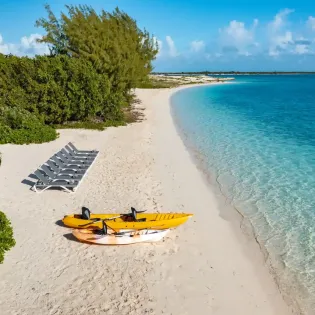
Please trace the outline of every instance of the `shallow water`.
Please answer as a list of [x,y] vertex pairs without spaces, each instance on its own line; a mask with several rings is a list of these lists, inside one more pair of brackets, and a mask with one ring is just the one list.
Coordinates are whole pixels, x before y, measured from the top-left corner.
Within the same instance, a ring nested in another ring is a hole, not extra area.
[[205,168],[215,177],[224,195],[252,224],[258,240],[263,244],[270,255],[282,283],[286,285],[287,290],[294,293],[299,302],[312,309],[315,304],[315,95],[315,75],[286,75],[284,76],[239,76],[234,83],[211,86],[196,87],[179,91],[172,98],[172,109],[178,125],[188,142],[205,157]]

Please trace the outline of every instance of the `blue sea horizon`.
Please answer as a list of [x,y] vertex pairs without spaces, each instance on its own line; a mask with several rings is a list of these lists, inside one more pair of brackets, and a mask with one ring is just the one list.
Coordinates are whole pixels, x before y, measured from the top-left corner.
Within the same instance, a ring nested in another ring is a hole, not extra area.
[[280,76],[266,75],[262,76],[238,75],[234,83],[209,86],[202,86],[181,90],[172,96],[172,111],[177,125],[189,146],[198,152],[203,156],[203,166],[217,182],[223,195],[251,224],[257,239],[264,247],[268,253],[282,289],[292,294],[292,298],[298,301],[302,309],[315,309],[315,173],[315,75],[290,75]]

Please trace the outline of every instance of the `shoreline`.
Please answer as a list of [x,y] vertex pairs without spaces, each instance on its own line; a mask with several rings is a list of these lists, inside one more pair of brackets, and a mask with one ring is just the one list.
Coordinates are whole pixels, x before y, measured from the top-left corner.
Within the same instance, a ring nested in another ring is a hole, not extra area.
[[[216,205],[219,207],[216,209],[219,213],[220,219],[227,220],[237,237],[237,239],[240,243],[242,252],[251,262],[255,266],[256,274],[262,274],[259,276],[259,280],[266,288],[266,290],[277,290],[273,294],[277,296],[275,304],[275,314],[288,314],[294,311],[282,300],[282,296],[278,290],[278,288],[265,264],[263,254],[257,246],[257,244],[254,238],[246,237],[238,224],[242,221],[241,214],[236,212],[232,213],[225,209],[224,214],[222,212],[222,205]],[[188,160],[185,155],[185,163],[188,163],[192,165],[185,164],[185,169],[192,167],[198,169],[197,177],[201,176],[202,185],[203,183],[206,187],[208,195],[216,195],[213,191],[213,186],[211,186],[198,166],[194,160],[193,154],[186,145],[183,140],[180,132],[178,129],[179,127],[176,123],[176,117],[173,115],[171,101],[171,97],[180,90],[187,88],[192,88],[205,85],[213,85],[213,83],[208,84],[204,84],[187,86],[183,86],[173,89],[172,90],[167,97],[168,106],[165,110],[170,115],[171,119],[172,127],[175,131],[178,138],[181,143],[180,145],[188,154]],[[267,311],[263,311],[267,314],[271,314],[271,310]],[[231,82],[226,82],[222,83],[215,83],[218,84],[223,84]],[[258,314],[257,309],[254,314]],[[183,151],[178,149],[179,153]],[[290,301],[286,301],[290,304]],[[165,121],[165,116],[163,120]]]
[[[254,248],[245,250],[246,254],[254,262],[256,258],[255,255],[258,249],[261,258],[258,262],[266,266],[267,269],[287,305],[293,309],[290,310],[296,314],[304,314],[301,308],[303,305],[308,314],[311,310],[310,306],[301,304],[298,298],[294,296],[300,292],[293,292],[294,294],[286,287],[288,283],[281,277],[281,273],[284,271],[284,267],[281,261],[274,257],[273,261],[271,257],[274,256],[267,251],[264,244],[259,241],[254,227],[249,219],[243,214],[242,210],[236,207],[229,198],[229,197],[225,195],[221,188],[222,184],[217,180],[217,175],[209,170],[206,165],[205,158],[188,138],[181,126],[170,99],[171,114],[177,131],[179,136],[185,145],[190,156],[196,167],[200,172],[206,184],[214,195],[216,196],[218,203],[218,208],[221,216],[231,222],[231,225],[240,241],[245,241],[241,238],[248,238],[249,242],[253,242],[255,243],[250,245]],[[235,83],[233,82],[223,82],[219,83],[207,84],[208,85],[230,83]],[[170,98],[179,91],[174,91]],[[195,86],[191,86],[187,88],[192,88]],[[240,230],[242,235],[239,235]],[[301,287],[302,291],[305,288]],[[202,86],[203,84],[198,85]]]
[[[12,223],[17,245],[6,254],[4,264],[0,266],[0,277],[2,281],[0,307],[4,315],[15,313],[31,315],[41,313],[68,314],[145,314],[209,314],[280,315],[291,314],[259,255],[252,260],[246,252],[254,248],[253,257],[257,252],[257,245],[246,239],[238,228],[240,238],[236,237],[231,222],[220,213],[219,204],[194,162],[177,131],[171,112],[170,98],[173,93],[188,86],[172,89],[136,90],[137,97],[142,101],[137,107],[144,110],[144,121],[117,128],[112,127],[100,132],[87,130],[60,130],[60,137],[55,141],[43,144],[21,145],[1,145],[2,163],[0,170],[0,186],[2,190],[0,209],[5,212]],[[83,205],[95,213],[128,212],[131,205],[140,210],[164,212],[193,212],[195,216],[186,223],[170,233],[162,242],[155,244],[143,244],[120,247],[93,246],[77,242],[70,235],[71,230],[57,224],[64,214],[79,213]],[[30,191],[28,185],[20,183],[41,164],[70,140],[80,149],[96,149],[100,151],[100,155],[76,193],[70,194],[52,190],[39,194]],[[23,155],[23,163],[19,162]]]

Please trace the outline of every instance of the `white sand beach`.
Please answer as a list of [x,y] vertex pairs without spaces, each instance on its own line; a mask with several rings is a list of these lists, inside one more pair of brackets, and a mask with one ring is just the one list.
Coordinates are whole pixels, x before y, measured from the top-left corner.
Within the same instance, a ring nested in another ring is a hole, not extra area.
[[[227,215],[223,214],[214,194],[195,164],[177,132],[170,111],[169,97],[178,89],[136,90],[137,95],[141,102],[138,106],[144,109],[145,120],[125,127],[111,128],[101,132],[84,130],[61,130],[57,141],[38,145],[1,145],[2,163],[0,167],[0,210],[6,213],[13,225],[16,246],[6,254],[4,264],[0,266],[0,315],[76,314],[154,314],[183,315],[187,314],[246,315],[278,315],[294,313],[283,299],[266,266],[257,244],[241,232],[236,214]],[[70,229],[60,225],[59,221],[66,214],[81,212],[81,206],[87,206],[93,213],[128,212],[131,206],[151,212],[191,212],[195,215],[186,223],[170,233],[162,242],[155,244],[139,244],[119,247],[93,246],[78,242],[72,237]],[[70,194],[61,191],[49,190],[40,194],[30,191],[30,186],[21,182],[70,140],[80,149],[100,149],[100,155],[76,193]]]

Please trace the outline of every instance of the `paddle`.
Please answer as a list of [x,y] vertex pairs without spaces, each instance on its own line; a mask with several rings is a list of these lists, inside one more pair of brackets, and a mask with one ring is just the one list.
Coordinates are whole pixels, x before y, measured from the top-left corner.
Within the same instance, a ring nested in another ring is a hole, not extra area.
[[137,230],[125,231],[118,232],[114,230],[114,229],[109,226],[108,225],[105,221],[106,220],[101,220],[102,222],[102,227],[95,231],[101,232],[101,234],[105,236],[108,235],[108,227],[114,231],[114,234],[110,234],[116,236],[123,236],[128,233],[130,233],[129,237],[134,237],[135,235],[141,231],[148,230],[147,228]]
[[[102,233],[102,235],[108,235],[108,227],[114,231],[114,234],[112,235],[118,236],[122,236],[127,233],[132,233],[132,231],[126,231],[118,232],[113,229],[109,226],[108,225],[105,221],[106,220],[102,220],[102,226],[101,228],[96,231],[98,231]],[[136,232],[143,230],[142,228],[141,230],[133,231]],[[131,234],[130,236],[132,236]]]
[[103,219],[97,218],[93,218],[95,219],[89,219],[93,222],[91,222],[84,224],[78,225],[79,227],[83,227],[88,226],[97,222],[101,221]]
[[[118,232],[113,228],[107,224],[105,224],[105,221],[107,221],[107,219],[103,219],[103,220],[100,218],[91,219],[94,221],[92,222],[90,222],[86,224],[80,225],[77,226],[82,227],[88,226],[101,221],[103,222],[103,226],[104,228],[104,224],[111,229],[116,233]],[[102,227],[101,230],[103,229]]]

